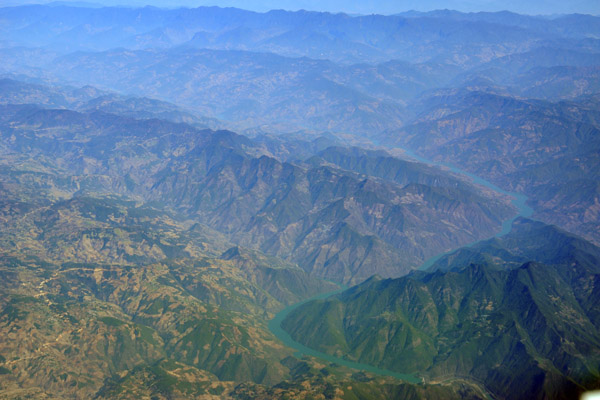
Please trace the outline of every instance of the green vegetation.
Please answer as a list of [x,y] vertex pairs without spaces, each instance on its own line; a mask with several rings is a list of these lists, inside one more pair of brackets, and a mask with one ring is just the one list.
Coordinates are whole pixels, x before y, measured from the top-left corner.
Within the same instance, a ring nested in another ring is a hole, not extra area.
[[[600,335],[595,284],[600,278],[600,249],[580,238],[541,223],[520,219],[512,233],[454,253],[439,261],[434,273],[416,272],[400,279],[370,280],[331,299],[310,302],[293,311],[281,324],[296,340],[308,346],[330,354],[343,354],[354,360],[399,372],[424,374],[433,381],[456,380],[463,379],[478,385],[495,396],[509,396],[518,392],[522,398],[535,398],[547,395],[558,398],[575,398],[579,392],[598,388],[600,359],[597,350],[600,346]],[[495,260],[486,264],[472,264],[478,260]],[[448,272],[440,271],[442,265]]]
[[[555,223],[600,244],[600,17],[585,15],[533,16],[510,13],[407,12],[396,15],[358,15],[280,10],[264,13],[217,7],[186,9],[69,6],[62,4],[0,7],[0,355],[0,399],[131,399],[176,400],[193,398],[256,399],[574,399],[585,389],[600,388],[600,251],[592,243],[542,222],[517,219],[510,235],[479,241],[510,230],[511,218],[528,197],[538,220]],[[305,345],[301,359],[280,325]],[[443,253],[430,271],[415,271],[424,261]],[[436,161],[436,167],[408,160],[414,153]],[[477,174],[507,191],[486,184],[445,162]],[[327,298],[338,285],[358,285]],[[521,193],[513,203],[508,191]]]

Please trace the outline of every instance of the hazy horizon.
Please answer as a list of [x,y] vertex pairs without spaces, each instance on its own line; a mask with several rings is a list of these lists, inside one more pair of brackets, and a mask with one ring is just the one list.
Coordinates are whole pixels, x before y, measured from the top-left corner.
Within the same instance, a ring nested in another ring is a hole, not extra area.
[[328,12],[342,12],[352,14],[393,14],[413,10],[422,12],[446,9],[464,12],[487,12],[508,11],[522,14],[537,15],[551,15],[577,13],[598,15],[600,10],[600,0],[584,0],[569,2],[565,2],[553,0],[537,0],[525,2],[514,0],[501,1],[497,0],[426,0],[418,2],[411,0],[358,1],[326,0],[321,1],[313,0],[185,0],[168,1],[164,0],[95,0],[89,1],[67,0],[57,1],[15,0],[7,0],[3,6],[12,6],[28,4],[38,4],[61,3],[79,5],[114,6],[129,6],[138,7],[147,5],[165,8],[210,6],[233,7],[260,12],[264,12],[274,9],[283,9],[292,11],[301,10]]

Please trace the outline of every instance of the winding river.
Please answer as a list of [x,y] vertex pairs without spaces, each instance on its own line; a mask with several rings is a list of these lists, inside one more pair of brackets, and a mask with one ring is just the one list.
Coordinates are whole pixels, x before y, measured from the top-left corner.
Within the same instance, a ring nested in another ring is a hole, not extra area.
[[[270,331],[287,346],[296,350],[298,355],[307,355],[350,368],[380,375],[394,377],[412,383],[422,382],[422,378],[409,374],[403,374],[388,370],[378,368],[367,364],[351,361],[312,349],[294,340],[281,326],[282,321],[295,309],[312,300],[324,299],[342,292],[348,288],[344,287],[334,291],[320,294],[289,306],[278,313],[268,324]],[[517,210],[517,214],[503,222],[501,229],[494,237],[499,237],[505,235],[511,231],[514,220],[519,217],[530,217],[533,213],[533,209],[526,204],[527,196],[506,191],[486,180],[449,164],[434,162],[423,158],[410,151],[403,149],[404,153],[409,157],[425,164],[442,167],[454,173],[468,177],[473,183],[483,186],[503,195],[513,197],[511,203]],[[418,269],[425,270],[442,257],[455,251],[455,249],[435,256],[424,262]],[[461,248],[472,246],[490,238],[486,238],[460,247]]]

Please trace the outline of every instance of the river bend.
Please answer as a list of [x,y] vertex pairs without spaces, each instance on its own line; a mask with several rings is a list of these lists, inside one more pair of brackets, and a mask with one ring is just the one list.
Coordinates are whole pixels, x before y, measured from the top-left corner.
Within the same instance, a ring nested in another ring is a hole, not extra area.
[[[341,289],[321,294],[291,305],[279,312],[268,324],[270,331],[287,346],[296,350],[298,354],[312,356],[323,360],[350,368],[369,372],[379,375],[388,376],[414,383],[422,382],[422,378],[409,374],[403,374],[388,370],[378,368],[367,364],[351,361],[312,349],[294,340],[281,326],[282,321],[295,309],[312,300],[324,299],[342,292],[348,288],[343,286]],[[506,191],[482,178],[449,164],[434,162],[423,158],[407,150],[403,150],[407,156],[425,164],[443,167],[452,172],[469,178],[473,183],[483,186],[503,195],[513,197],[512,204],[517,210],[517,214],[503,222],[501,229],[494,237],[504,236],[511,231],[514,220],[519,217],[530,217],[533,213],[533,209],[526,204],[527,196]],[[440,258],[457,250],[453,249],[435,256],[425,261],[418,269],[425,270],[435,263]],[[487,238],[459,247],[464,248],[489,239]]]

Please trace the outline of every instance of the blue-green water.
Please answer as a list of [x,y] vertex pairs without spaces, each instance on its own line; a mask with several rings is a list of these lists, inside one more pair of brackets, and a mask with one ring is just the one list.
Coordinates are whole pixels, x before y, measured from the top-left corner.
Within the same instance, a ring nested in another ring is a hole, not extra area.
[[[322,359],[329,362],[355,369],[369,372],[380,375],[394,377],[408,382],[415,383],[422,382],[422,379],[412,374],[404,374],[382,369],[366,364],[354,362],[337,357],[309,348],[294,340],[281,326],[282,321],[294,310],[304,304],[310,301],[320,299],[324,299],[340,293],[346,289],[346,287],[334,291],[321,294],[292,305],[284,309],[280,312],[270,321],[268,326],[271,332],[287,346],[297,350],[298,355],[307,355]],[[495,235],[497,237],[505,235],[511,231],[514,220],[519,217],[530,217],[534,210],[526,204],[527,200],[527,196],[520,194],[508,192],[485,180],[477,176],[448,164],[436,163],[421,157],[409,151],[404,150],[406,155],[420,162],[430,165],[442,166],[454,173],[468,177],[476,184],[483,186],[503,195],[507,195],[513,198],[512,204],[517,210],[517,214],[502,223],[501,231]],[[424,271],[442,257],[455,251],[452,250],[435,256],[429,259],[418,268]],[[488,239],[483,239],[461,247],[467,247]]]
[[[474,183],[492,190],[496,192],[513,198],[511,204],[516,208],[517,212],[514,216],[502,222],[501,230],[494,237],[504,236],[511,231],[513,222],[520,217],[530,217],[533,213],[533,209],[526,204],[528,197],[522,194],[505,191],[492,183],[480,177],[449,164],[443,163],[438,163],[428,160],[417,155],[410,151],[402,149],[407,156],[425,164],[444,167],[451,172],[468,177]],[[419,268],[421,270],[426,270],[441,258],[456,251],[455,249],[437,255],[425,261]],[[479,240],[460,247],[462,248],[472,246],[489,238]]]
[[422,379],[410,374],[403,374],[379,368],[366,364],[351,361],[324,353],[318,351],[305,346],[291,338],[289,334],[281,328],[281,322],[294,310],[304,304],[313,300],[324,299],[334,295],[338,294],[347,289],[347,287],[343,287],[335,291],[318,295],[292,305],[286,308],[280,312],[270,321],[268,326],[271,332],[287,346],[296,349],[298,356],[305,355],[312,356],[333,363],[350,368],[370,372],[378,375],[389,376],[409,382],[414,383],[422,382]]

